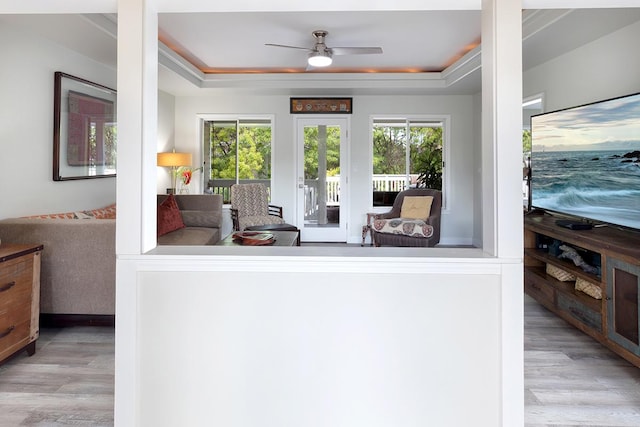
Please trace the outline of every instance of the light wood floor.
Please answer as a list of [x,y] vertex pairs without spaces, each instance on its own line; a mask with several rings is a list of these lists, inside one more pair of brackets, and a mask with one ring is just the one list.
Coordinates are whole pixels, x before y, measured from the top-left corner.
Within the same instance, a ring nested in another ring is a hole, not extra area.
[[[525,419],[527,427],[551,426],[556,427],[601,426],[599,427],[640,427],[640,371],[584,334],[564,322],[529,298],[525,296]],[[113,426],[114,329],[102,327],[78,327],[59,329],[42,329],[36,354],[30,357],[23,353],[0,367],[0,427],[21,426]]]
[[30,357],[24,352],[0,367],[0,427],[21,426],[89,426],[94,427],[113,426],[114,384],[114,329],[107,327],[76,327],[57,329],[42,329],[37,345],[36,354]]
[[526,426],[580,427],[587,426],[640,427],[640,370],[550,312],[525,295],[525,358],[524,362],[525,378],[525,416]]

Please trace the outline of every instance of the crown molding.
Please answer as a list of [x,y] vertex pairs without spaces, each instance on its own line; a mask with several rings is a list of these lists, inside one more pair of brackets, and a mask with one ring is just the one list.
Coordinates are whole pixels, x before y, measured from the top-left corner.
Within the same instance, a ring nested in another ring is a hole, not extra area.
[[202,88],[206,77],[206,75],[181,56],[160,41],[158,41],[158,64],[167,68],[191,83],[196,86]]
[[468,52],[462,57],[451,65],[441,73],[447,87],[453,86],[468,76],[475,71],[481,69],[481,45],[479,45]]
[[106,34],[110,36],[115,40],[117,40],[117,14],[84,14],[81,15],[83,19],[92,24],[98,29],[102,31]]
[[547,9],[545,10],[527,10],[523,11],[522,32],[523,41],[543,30],[549,26],[572,13],[576,9]]

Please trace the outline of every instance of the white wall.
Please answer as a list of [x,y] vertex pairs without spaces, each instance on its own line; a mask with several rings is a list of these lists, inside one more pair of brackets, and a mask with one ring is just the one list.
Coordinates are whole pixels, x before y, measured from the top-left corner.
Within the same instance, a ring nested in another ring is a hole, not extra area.
[[64,212],[104,207],[115,202],[116,178],[108,178],[53,182],[53,132],[54,72],[59,71],[110,87],[116,88],[116,70],[104,66],[42,38],[22,33],[4,24],[0,28],[0,55],[2,62],[0,69],[0,189],[3,201],[0,205],[0,218]]
[[[366,213],[371,211],[371,172],[370,119],[372,115],[442,115],[450,117],[450,180],[447,184],[447,209],[443,212],[441,242],[449,244],[471,244],[474,225],[474,174],[474,144],[479,144],[479,139],[473,137],[480,132],[474,131],[474,117],[473,96],[353,96],[353,112],[351,116],[350,179],[351,184],[348,210],[350,214],[349,223],[349,241],[356,243],[361,239],[361,226],[366,222]],[[285,219],[291,223],[295,223],[296,174],[294,128],[294,115],[289,114],[289,95],[261,95],[231,94],[227,92],[210,96],[190,97],[177,97],[175,101],[175,134],[176,148],[194,153],[194,164],[201,164],[201,146],[197,115],[209,113],[230,114],[275,114],[274,132],[273,203],[283,206]],[[344,94],[329,93],[322,96],[344,96]]]
[[544,111],[551,111],[633,93],[640,92],[640,55],[637,54],[640,37],[640,21],[628,26],[568,53],[529,70],[523,74],[523,94],[525,98],[540,93],[544,94]]
[[[415,273],[399,276],[380,264],[353,261],[338,280],[320,264],[301,264],[297,257],[277,263],[272,259],[252,259],[251,271],[237,272],[234,263],[247,263],[246,258],[205,260],[192,264],[192,274],[171,270],[140,273],[140,341],[141,373],[140,426],[303,426],[307,427],[352,426],[381,427],[419,425],[446,426],[500,426],[494,400],[500,391],[499,350],[493,343],[499,341],[500,281],[495,267],[475,266],[486,274],[479,278],[455,273],[456,267],[406,265]],[[176,283],[189,283],[189,291],[175,294]],[[337,258],[323,260],[329,270],[341,262]],[[469,324],[482,325],[482,335]],[[451,402],[458,402],[465,410],[454,409]],[[444,274],[429,274],[435,267]]]
[[[174,136],[175,118],[175,100],[174,96],[162,91],[158,91],[158,131],[157,152],[169,152],[173,150],[175,142]],[[165,194],[167,188],[171,188],[171,175],[169,169],[164,167],[157,167],[157,194]]]

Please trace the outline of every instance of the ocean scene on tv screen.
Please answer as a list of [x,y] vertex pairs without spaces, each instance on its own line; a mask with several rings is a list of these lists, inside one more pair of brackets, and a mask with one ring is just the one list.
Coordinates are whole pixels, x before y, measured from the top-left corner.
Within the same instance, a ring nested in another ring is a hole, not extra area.
[[532,206],[588,219],[640,229],[640,94],[532,117],[532,153],[531,157],[532,179],[531,183]]

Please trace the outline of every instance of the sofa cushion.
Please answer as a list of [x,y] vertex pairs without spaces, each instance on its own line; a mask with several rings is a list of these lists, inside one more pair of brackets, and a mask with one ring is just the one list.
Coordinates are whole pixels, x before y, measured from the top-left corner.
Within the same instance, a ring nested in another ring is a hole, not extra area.
[[186,227],[220,227],[221,221],[220,213],[215,211],[187,210],[181,210],[182,219]]
[[434,232],[434,228],[430,225],[425,223],[425,221],[415,219],[393,218],[391,219],[375,219],[373,225],[373,229],[377,232],[381,233],[398,234],[414,237],[430,238]]
[[157,242],[160,245],[215,245],[220,239],[220,228],[198,227],[185,227],[158,237]]
[[180,211],[173,195],[171,194],[157,207],[157,236],[161,236],[171,232],[185,227]]
[[402,203],[400,217],[408,219],[425,219],[429,217],[433,200],[433,196],[405,196]]
[[21,218],[9,218],[0,221],[0,238],[3,243],[36,243],[45,245],[41,257],[40,282],[40,312],[50,314],[111,315],[115,315],[115,279],[116,263],[115,248],[116,220],[111,219],[97,220]]

